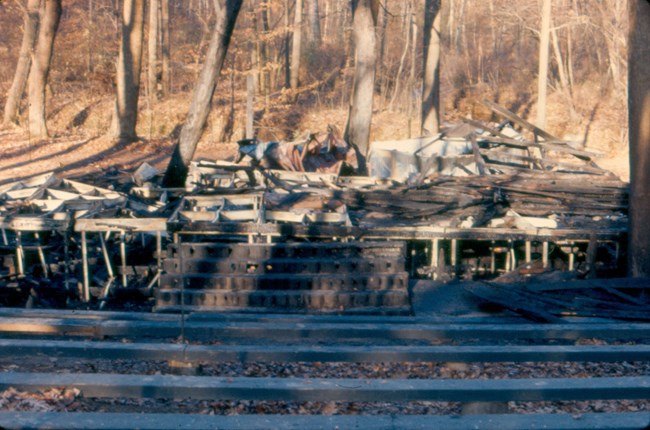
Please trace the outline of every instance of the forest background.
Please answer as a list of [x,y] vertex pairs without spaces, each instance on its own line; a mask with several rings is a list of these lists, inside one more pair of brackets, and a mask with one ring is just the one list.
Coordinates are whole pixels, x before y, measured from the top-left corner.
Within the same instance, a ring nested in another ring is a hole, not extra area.
[[[115,71],[120,38],[120,0],[66,0],[55,42],[47,91],[47,119],[50,138],[42,141],[29,137],[26,100],[21,107],[19,125],[0,130],[0,180],[24,177],[51,170],[72,174],[109,169],[130,169],[145,161],[164,169],[188,110],[193,89],[201,69],[215,16],[212,0],[169,1],[169,57],[167,71],[158,36],[154,45],[145,44],[137,133],[141,140],[128,144],[117,144],[108,134],[115,103]],[[234,158],[235,142],[245,136],[246,122],[247,80],[254,82],[255,135],[261,140],[289,140],[326,129],[328,123],[343,129],[347,118],[354,70],[354,47],[352,43],[352,18],[348,0],[305,0],[300,22],[296,21],[295,0],[246,0],[237,22],[197,156],[215,159]],[[552,9],[546,129],[555,135],[604,154],[597,164],[628,180],[627,95],[627,0],[552,0]],[[441,14],[441,116],[444,124],[460,123],[463,118],[498,121],[480,102],[485,99],[497,102],[534,123],[537,113],[537,81],[542,3],[538,0],[443,0]],[[378,14],[377,73],[370,140],[403,139],[419,135],[419,107],[421,103],[423,0],[383,0]],[[22,37],[24,6],[21,0],[0,2],[0,106],[4,106],[13,77]],[[298,86],[291,89],[289,62],[293,30],[303,34]],[[156,60],[150,63],[148,49],[156,49]],[[145,35],[150,31],[152,21],[146,19]],[[154,80],[147,79],[151,70]]]

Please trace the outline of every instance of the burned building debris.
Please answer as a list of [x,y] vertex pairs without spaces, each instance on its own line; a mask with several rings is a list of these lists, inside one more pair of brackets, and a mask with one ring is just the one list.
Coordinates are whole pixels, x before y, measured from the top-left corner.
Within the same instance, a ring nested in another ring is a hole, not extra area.
[[[194,160],[185,189],[158,188],[155,168],[146,164],[116,186],[95,180],[87,181],[65,179],[49,174],[0,186],[0,217],[3,263],[0,279],[2,288],[4,304],[34,305],[52,302],[59,306],[108,306],[126,291],[135,292],[158,311],[186,309],[292,311],[408,313],[408,277],[427,277],[442,281],[455,278],[488,279],[515,272],[527,277],[561,270],[579,277],[619,276],[623,274],[629,186],[596,164],[597,154],[550,135],[497,105],[487,104],[507,121],[488,125],[470,119],[435,136],[397,142],[373,143],[368,159],[371,177],[344,175],[356,168],[356,153],[340,137],[335,127],[295,142],[243,142],[239,162]],[[474,290],[485,299],[488,295],[483,286]]]

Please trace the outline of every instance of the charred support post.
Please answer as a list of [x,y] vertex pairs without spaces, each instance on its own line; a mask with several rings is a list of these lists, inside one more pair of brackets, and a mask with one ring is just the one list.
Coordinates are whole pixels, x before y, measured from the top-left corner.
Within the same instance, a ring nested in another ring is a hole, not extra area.
[[127,277],[126,254],[126,236],[125,231],[120,231],[120,251],[122,270],[122,286],[126,288],[127,286]]
[[156,231],[156,248],[157,270],[157,274],[156,276],[158,287],[160,287],[160,275],[162,268],[162,234],[160,231]]
[[20,276],[24,275],[24,252],[22,244],[22,235],[20,231],[16,231],[16,251],[17,269]]
[[70,271],[69,246],[69,236],[67,230],[64,233],[64,261],[65,265],[64,270],[64,281],[65,289],[69,291]]
[[83,282],[82,300],[85,302],[90,302],[89,277],[88,259],[87,244],[87,235],[85,231],[81,231],[81,242],[82,260]]
[[43,275],[47,280],[48,276],[48,267],[44,252],[41,245],[40,236],[38,232],[35,232],[35,239],[36,237],[38,243],[37,248],[37,250],[42,267],[43,271]]
[[495,274],[496,270],[496,263],[495,258],[496,260],[495,241],[493,240],[491,241],[490,256],[491,256],[490,263],[490,270],[491,274]]
[[430,265],[432,269],[432,273],[431,275],[433,280],[436,280],[438,277],[439,255],[440,245],[438,238],[434,238],[431,243],[431,257],[430,255],[431,260]]
[[457,239],[453,239],[451,241],[450,260],[451,266],[455,272],[456,268],[458,260],[458,241]]

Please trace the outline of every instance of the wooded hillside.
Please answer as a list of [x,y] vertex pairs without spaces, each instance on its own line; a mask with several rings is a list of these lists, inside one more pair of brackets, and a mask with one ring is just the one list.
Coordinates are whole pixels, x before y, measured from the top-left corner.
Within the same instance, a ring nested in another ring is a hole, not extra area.
[[[347,0],[302,0],[302,13],[296,15],[296,0],[256,0],[243,2],[213,102],[213,109],[200,145],[235,141],[245,136],[246,93],[248,76],[253,76],[255,117],[254,132],[262,140],[280,140],[301,136],[310,131],[323,131],[327,123],[345,126],[351,92],[355,58],[352,37],[352,10]],[[549,71],[546,128],[558,136],[578,142],[619,160],[605,166],[627,177],[626,76],[627,1],[623,0],[552,0],[549,39]],[[440,17],[441,55],[440,91],[442,124],[468,117],[489,121],[492,114],[479,103],[483,98],[499,103],[534,122],[538,109],[537,83],[542,5],[538,0],[506,1],[442,0]],[[120,10],[123,2],[115,0],[68,0],[63,4],[61,21],[55,41],[47,90],[47,121],[52,135],[65,140],[65,136],[103,136],[108,132],[115,102],[115,74],[120,38]],[[215,17],[213,2],[205,0],[170,1],[168,19],[150,20],[151,5],[159,5],[161,12],[167,0],[146,2],[144,49],[137,134],[146,141],[164,141],[178,131],[188,111],[191,94],[200,73]],[[424,0],[383,0],[377,3],[376,50],[377,62],[371,140],[404,138],[419,135],[423,52]],[[25,1],[0,2],[0,24],[5,30],[0,38],[0,105],[5,105],[16,67],[23,33]],[[301,35],[298,81],[292,83],[290,70],[295,30]],[[18,133],[26,130],[27,102],[23,99]],[[169,26],[169,60],[167,73],[165,59],[164,27]],[[159,34],[151,44],[147,42],[148,33],[157,28]]]

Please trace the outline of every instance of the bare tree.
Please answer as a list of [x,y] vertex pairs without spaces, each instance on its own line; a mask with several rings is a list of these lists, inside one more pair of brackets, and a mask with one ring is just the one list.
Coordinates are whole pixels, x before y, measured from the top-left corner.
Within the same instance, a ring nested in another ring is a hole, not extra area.
[[161,19],[161,50],[162,64],[161,70],[162,92],[163,97],[167,97],[171,91],[170,55],[170,39],[169,16],[169,0],[161,0],[161,11],[160,15]]
[[440,16],[441,0],[426,0],[425,5],[425,13],[423,43],[423,71],[421,117],[421,135],[425,135],[428,133],[433,135],[438,133],[440,128],[440,54],[441,50],[440,37]]
[[29,129],[31,137],[43,139],[48,137],[48,132],[46,124],[45,106],[46,96],[46,87],[50,66],[54,42],[60,20],[61,12],[61,0],[46,0],[41,4],[40,15],[40,23],[37,43],[34,54],[29,76]]
[[650,1],[629,1],[630,25],[628,71],[629,76],[628,89],[630,180],[630,209],[628,269],[630,275],[634,277],[650,277],[650,224],[648,220],[650,212],[650,57]]
[[308,11],[309,29],[310,27],[309,35],[310,37],[309,42],[310,46],[319,47],[321,43],[322,38],[321,34],[320,17],[319,5],[318,0],[308,0]]
[[24,93],[31,65],[32,58],[31,58],[38,31],[39,15],[39,8],[40,0],[28,0],[24,18],[24,29],[22,41],[17,64],[12,84],[9,90],[4,110],[3,122],[3,126],[18,122],[19,110],[20,102]]
[[537,126],[543,129],[546,124],[546,105],[548,78],[549,52],[551,13],[551,0],[543,0],[542,13],[542,18],[540,32],[539,59],[538,80],[538,94],[537,117]]
[[353,33],[355,49],[355,71],[352,98],[345,133],[345,140],[352,145],[358,153],[360,174],[367,174],[367,167],[365,161],[368,152],[372,114],[376,61],[376,43],[375,28],[377,23],[379,0],[352,0],[353,22]]
[[150,105],[158,99],[157,95],[158,79],[158,51],[160,31],[159,25],[160,21],[160,0],[150,0],[149,7],[149,22],[148,45],[148,54],[147,85]]
[[296,92],[299,84],[299,76],[301,57],[302,33],[303,0],[296,0],[293,30],[292,43],[291,63],[290,72],[290,88]]
[[176,145],[163,180],[164,187],[183,187],[187,175],[189,165],[194,155],[196,148],[204,129],[210,109],[211,101],[217,85],[217,80],[222,68],[240,8],[243,0],[215,0],[215,6],[217,10],[217,19],[215,23],[212,36],[202,71],[193,93],[193,97],[186,120],[182,128],[179,139]]
[[112,137],[117,138],[123,142],[133,141],[137,139],[136,130],[142,59],[145,0],[124,0],[122,15],[122,25],[120,49],[118,58],[116,79],[117,85],[116,106],[111,133]]

